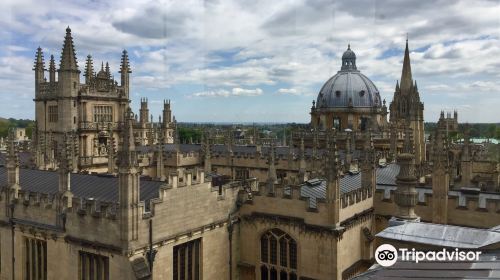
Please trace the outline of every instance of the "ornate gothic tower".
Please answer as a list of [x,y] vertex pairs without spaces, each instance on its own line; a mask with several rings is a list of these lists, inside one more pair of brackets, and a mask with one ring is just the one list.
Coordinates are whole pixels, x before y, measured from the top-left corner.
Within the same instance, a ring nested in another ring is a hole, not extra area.
[[390,122],[395,128],[394,133],[402,132],[407,123],[408,123],[411,129],[413,137],[413,143],[412,143],[417,169],[425,160],[425,152],[424,129],[423,115],[424,107],[423,103],[421,102],[416,81],[414,82],[412,77],[408,43],[408,39],[406,43],[401,80],[400,84],[397,82],[393,100],[390,105]]
[[58,84],[59,88],[58,95],[58,124],[59,132],[67,132],[77,129],[78,119],[78,110],[76,105],[80,82],[80,72],[78,68],[73,40],[69,26],[66,30],[66,35],[64,41],[61,57],[60,66],[58,70]]

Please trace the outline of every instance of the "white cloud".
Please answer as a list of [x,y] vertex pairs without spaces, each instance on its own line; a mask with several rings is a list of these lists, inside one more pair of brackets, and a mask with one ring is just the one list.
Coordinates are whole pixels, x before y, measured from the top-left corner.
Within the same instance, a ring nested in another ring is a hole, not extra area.
[[215,90],[204,91],[195,93],[192,94],[191,97],[226,97],[245,96],[250,97],[259,96],[263,94],[263,93],[262,89],[258,88],[254,89],[245,89],[237,87],[231,90],[231,91],[223,89]]
[[[168,89],[193,86],[220,89],[202,92],[204,97],[245,96],[258,93],[245,92],[245,87],[258,89],[274,85],[277,93],[301,96],[316,94],[320,86],[340,69],[340,58],[348,42],[356,53],[358,69],[373,80],[388,103],[392,98],[395,82],[400,76],[405,33],[409,33],[413,75],[418,81],[423,100],[428,104],[437,101],[436,97],[441,93],[464,100],[480,98],[487,103],[500,93],[497,82],[500,77],[500,39],[498,15],[500,7],[496,1],[433,1],[419,1],[401,2],[390,0],[364,1],[359,0],[231,1],[188,0],[184,1],[116,0],[101,2],[63,1],[8,0],[0,2],[0,8],[3,12],[0,49],[0,97],[8,93],[32,91],[33,85],[31,66],[35,48],[40,44],[44,49],[46,59],[52,52],[58,61],[66,25],[72,26],[80,68],[87,53],[93,53],[96,63],[108,59],[114,72],[118,70],[120,52],[124,47],[130,50],[132,69],[132,83],[134,91]],[[291,103],[283,103],[284,113]],[[33,54],[26,56],[26,49],[33,50]],[[33,96],[24,99],[28,105]],[[304,111],[308,110],[309,104],[304,104]],[[5,111],[9,114],[20,114],[13,111]]]

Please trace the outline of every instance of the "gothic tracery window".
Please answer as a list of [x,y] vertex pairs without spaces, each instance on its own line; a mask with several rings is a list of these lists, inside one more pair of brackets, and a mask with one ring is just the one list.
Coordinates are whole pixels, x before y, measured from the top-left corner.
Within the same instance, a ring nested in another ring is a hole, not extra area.
[[260,270],[261,280],[298,280],[297,271],[297,244],[294,239],[280,229],[271,229],[263,234],[260,239],[261,257],[261,263]]

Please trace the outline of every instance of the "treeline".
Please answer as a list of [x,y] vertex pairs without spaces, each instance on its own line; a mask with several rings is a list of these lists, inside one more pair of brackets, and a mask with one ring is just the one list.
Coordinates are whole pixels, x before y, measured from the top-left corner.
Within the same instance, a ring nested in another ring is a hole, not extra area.
[[[469,123],[469,133],[471,138],[491,138],[500,139],[500,123]],[[425,123],[425,132],[432,132],[435,130],[437,123]],[[461,123],[459,126],[459,131],[456,136],[458,138],[463,138],[463,133],[466,124]]]
[[31,138],[33,129],[35,124],[33,120],[25,119],[18,119],[10,118],[8,119],[0,118],[0,137],[6,137],[8,136],[8,132],[10,128],[15,128],[17,127],[26,129],[26,135]]

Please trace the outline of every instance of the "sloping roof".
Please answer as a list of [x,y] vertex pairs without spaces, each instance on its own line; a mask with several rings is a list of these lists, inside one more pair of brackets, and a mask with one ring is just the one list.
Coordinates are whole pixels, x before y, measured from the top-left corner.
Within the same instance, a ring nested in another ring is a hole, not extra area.
[[[118,177],[93,175],[75,174],[71,174],[70,180],[71,184],[71,190],[75,197],[88,199],[91,198],[102,201],[113,202],[118,202]],[[58,189],[58,172],[27,169],[20,169],[20,184],[23,191],[36,192],[52,195],[57,193]],[[158,190],[165,183],[158,181],[151,181],[141,180],[140,189],[140,201],[146,201],[159,196]],[[7,181],[7,173],[5,167],[0,167],[0,187],[5,186]]]
[[387,167],[377,169],[377,179],[376,181],[377,185],[396,185],[396,176],[398,175],[399,171],[399,165],[397,164],[390,164],[386,166]]
[[[309,180],[301,185],[301,196],[309,198],[310,206],[311,208],[315,208],[317,205],[317,199],[326,199],[326,180],[317,178]],[[395,177],[399,171],[399,166],[395,164],[391,164],[383,168],[377,168],[376,176],[377,176],[376,180],[377,184],[395,184]],[[343,194],[348,193],[357,189],[361,188],[361,173],[353,175],[346,175],[340,179],[340,193]]]
[[481,229],[457,226],[438,224],[415,222],[407,222],[401,225],[389,227],[378,233],[376,236],[387,239],[407,242],[425,244],[443,247],[448,247],[470,249],[482,248],[500,242],[500,232],[494,229]]
[[[31,158],[31,153],[29,152],[20,152],[18,153],[19,161],[21,166],[30,166],[32,165]],[[6,164],[6,153],[0,153],[0,166]]]
[[414,280],[433,279],[500,279],[500,250],[481,254],[479,260],[459,262],[447,262],[443,261],[429,262],[421,262],[417,263],[398,260],[392,267],[383,267],[375,265],[368,271],[357,276],[352,280],[388,279],[392,280],[399,279],[410,279]]

